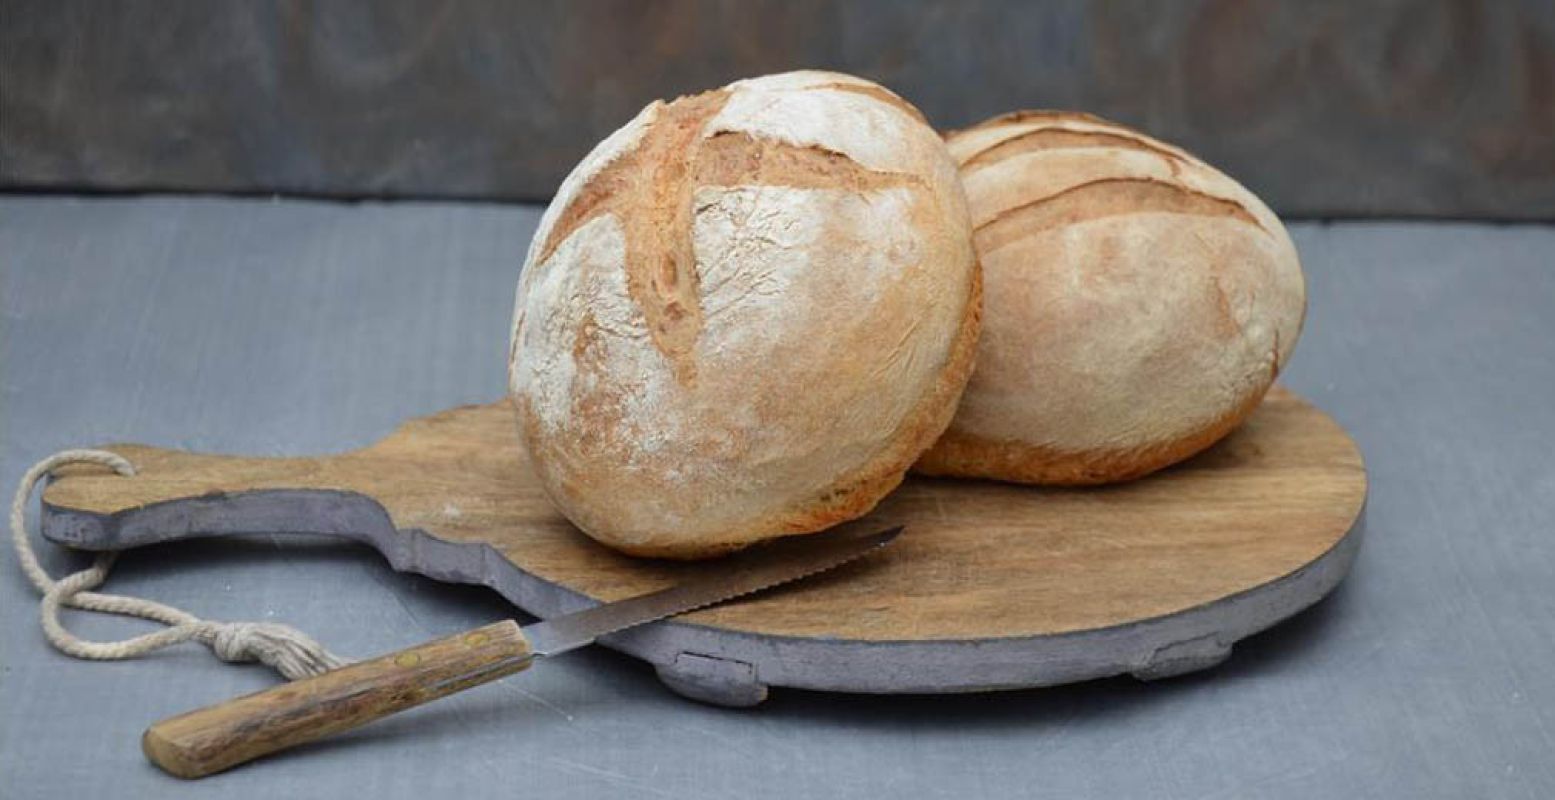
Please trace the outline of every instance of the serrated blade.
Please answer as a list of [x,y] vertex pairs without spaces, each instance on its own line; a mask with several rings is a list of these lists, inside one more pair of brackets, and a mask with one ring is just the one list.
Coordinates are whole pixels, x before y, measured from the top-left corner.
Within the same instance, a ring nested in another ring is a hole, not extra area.
[[707,566],[709,573],[663,590],[601,605],[527,626],[522,629],[535,655],[552,656],[589,645],[600,636],[744,596],[834,568],[890,543],[903,529],[902,525],[862,536],[855,527],[846,526],[826,533],[793,537],[748,550]]

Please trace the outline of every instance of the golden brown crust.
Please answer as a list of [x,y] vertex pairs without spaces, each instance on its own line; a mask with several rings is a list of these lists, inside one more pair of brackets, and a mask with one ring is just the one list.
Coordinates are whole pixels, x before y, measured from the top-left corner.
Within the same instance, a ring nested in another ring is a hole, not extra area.
[[815,87],[864,95],[892,106],[902,111],[924,125],[929,123],[920,110],[893,92],[880,85],[843,82],[833,82]]
[[1138,478],[1208,448],[1250,415],[1272,383],[1300,332],[1305,300],[1295,253],[1277,218],[1238,184],[1181,149],[1088,114],[1019,110],[945,136],[961,166],[991,300],[978,365],[951,428],[913,467],[919,474],[1059,485],[1088,485]]
[[1052,121],[1076,121],[1107,125],[1117,125],[1109,121],[1086,112],[1048,109],[1023,109],[1003,113],[987,119],[968,127],[946,131],[944,135],[947,139],[974,131],[1008,124],[1025,122],[1033,120]]
[[956,335],[950,358],[930,393],[923,397],[897,430],[893,445],[874,460],[840,479],[835,487],[808,508],[799,510],[790,524],[794,531],[816,530],[865,514],[901,482],[907,469],[941,436],[949,425],[975,363],[976,345],[981,328],[983,287],[981,269],[972,272],[972,287],[962,324]]
[[690,178],[700,160],[700,132],[728,99],[728,92],[714,91],[683,97],[663,106],[642,142],[600,172],[583,188],[550,230],[536,263],[543,263],[567,237],[596,216],[630,207],[635,213],[619,215],[624,222],[627,247],[626,273],[629,292],[646,318],[650,335],[683,380],[694,380],[695,364],[688,356],[703,323],[697,297],[697,273],[688,237],[664,237],[661,231],[687,229],[691,210],[690,194],[696,185]]
[[844,188],[854,191],[865,191],[907,185],[922,185],[921,177],[905,173],[882,172],[865,169],[844,155],[814,146],[800,146],[763,138],[759,139],[745,133],[722,132],[709,138],[701,147],[693,166],[694,182],[702,186],[728,186],[753,185],[827,189]]
[[[603,543],[633,555],[689,559],[716,556],[774,536],[817,531],[871,510],[948,425],[974,362],[982,290],[962,190],[944,146],[905,100],[847,77],[801,74],[734,84],[721,90],[652,106],[598,147],[564,186],[530,257],[515,316],[510,378],[526,443],[546,491],[575,524]],[[871,99],[839,98],[832,89]]]
[[1174,173],[1178,171],[1181,155],[1172,149],[1157,144],[1140,135],[1129,133],[1120,128],[1115,131],[1077,131],[1058,128],[1038,128],[981,150],[962,160],[960,165],[964,168],[987,166],[1019,154],[1060,147],[1107,147],[1137,150],[1157,154],[1167,159]]
[[972,272],[972,290],[965,315],[946,365],[932,391],[922,399],[897,430],[894,446],[863,466],[839,478],[824,494],[780,519],[758,522],[743,532],[756,535],[737,541],[699,542],[679,542],[668,545],[611,545],[632,556],[688,560],[712,558],[734,552],[773,535],[765,531],[778,531],[777,535],[792,535],[818,532],[866,514],[901,483],[910,467],[921,472],[919,457],[938,441],[949,425],[976,360],[976,346],[981,327],[983,285],[981,268]]
[[1074,451],[1015,441],[998,441],[958,432],[948,432],[914,465],[913,472],[924,476],[985,479],[1017,483],[1062,486],[1090,486],[1135,480],[1194,456],[1213,445],[1247,419],[1256,409],[1273,383],[1248,396],[1240,405],[1221,417],[1183,437],[1157,442],[1146,447]]
[[1133,178],[1109,178],[1089,182],[998,213],[995,217],[977,226],[979,252],[992,252],[1014,240],[1028,237],[1042,231],[1110,216],[1154,212],[1236,219],[1251,225],[1261,227],[1258,221],[1238,203],[1164,181]]
[[[695,380],[695,363],[689,356],[702,326],[702,311],[696,299],[698,275],[689,236],[665,236],[664,232],[690,229],[691,193],[699,186],[755,185],[806,188],[848,188],[856,192],[922,182],[915,175],[869,171],[840,153],[729,132],[702,139],[703,130],[729,99],[727,89],[684,96],[662,106],[643,140],[594,176],[564,210],[550,230],[534,263],[542,263],[578,228],[602,214],[631,209],[622,215],[628,248],[626,266],[629,291],[647,319],[650,334],[684,382]],[[909,108],[902,99],[883,89],[838,82],[824,88],[854,92]]]

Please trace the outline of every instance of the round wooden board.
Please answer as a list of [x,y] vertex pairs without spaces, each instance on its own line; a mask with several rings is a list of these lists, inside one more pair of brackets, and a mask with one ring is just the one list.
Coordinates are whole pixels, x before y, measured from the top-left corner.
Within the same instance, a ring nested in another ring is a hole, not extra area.
[[[910,479],[859,524],[874,527],[903,523],[908,529],[892,546],[868,559],[775,591],[616,634],[603,643],[654,663],[667,684],[690,697],[731,705],[753,705],[774,685],[857,692],[951,692],[1039,686],[1125,673],[1157,678],[1219,663],[1237,640],[1304,609],[1338,584],[1354,559],[1367,485],[1362,459],[1353,442],[1328,416],[1278,386],[1244,427],[1204,454],[1141,481],[1097,489],[1059,490],[965,481]],[[396,567],[447,580],[488,585],[540,618],[661,588],[692,572],[719,568],[718,562],[678,563],[627,558],[588,540],[553,510],[525,464],[506,403],[458,408],[408,423],[377,445],[344,455],[317,458],[261,459],[198,455],[133,445],[111,446],[135,462],[140,473],[128,479],[81,467],[51,483],[44,496],[44,536],[85,549],[115,549],[188,536],[280,532],[337,534],[374,544]]]

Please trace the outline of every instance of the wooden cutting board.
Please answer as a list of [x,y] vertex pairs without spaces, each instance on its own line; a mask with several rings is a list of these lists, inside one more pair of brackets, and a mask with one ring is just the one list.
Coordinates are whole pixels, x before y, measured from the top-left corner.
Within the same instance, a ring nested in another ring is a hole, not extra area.
[[[1315,603],[1345,576],[1357,550],[1368,479],[1356,445],[1327,415],[1278,386],[1244,427],[1201,456],[1143,480],[1102,489],[1058,490],[966,481],[911,479],[859,524],[875,527],[904,522],[908,529],[891,548],[860,562],[773,592],[613,635],[604,644],[654,663],[666,684],[689,697],[729,705],[754,705],[772,685],[855,692],[952,692],[1040,686],[1126,673],[1152,679],[1208,667],[1225,658],[1235,642]],[[136,445],[108,446],[137,465],[138,475],[123,478],[89,467],[75,467],[50,484],[44,495],[43,533],[52,541],[83,549],[117,549],[193,536],[283,532],[342,535],[375,546],[395,567],[443,580],[488,585],[539,618],[661,588],[694,571],[720,568],[717,562],[678,563],[625,558],[585,537],[552,509],[525,463],[507,403],[457,408],[406,423],[386,439],[358,452],[315,458],[253,458],[201,455]]]

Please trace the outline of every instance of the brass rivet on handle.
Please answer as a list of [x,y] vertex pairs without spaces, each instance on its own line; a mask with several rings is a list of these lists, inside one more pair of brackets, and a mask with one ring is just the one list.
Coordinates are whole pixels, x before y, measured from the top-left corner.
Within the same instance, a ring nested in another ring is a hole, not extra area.
[[394,662],[397,666],[404,667],[412,667],[418,665],[421,659],[419,654],[411,652],[406,652],[395,657]]
[[483,632],[476,631],[470,633],[463,637],[464,644],[472,647],[484,644],[489,641],[489,635]]

